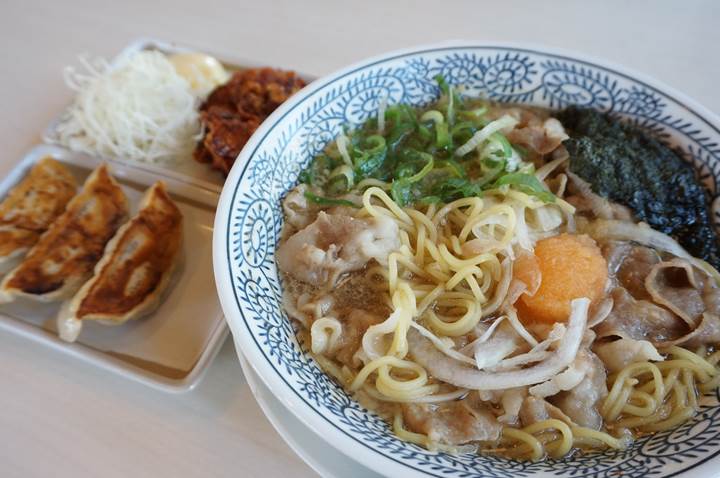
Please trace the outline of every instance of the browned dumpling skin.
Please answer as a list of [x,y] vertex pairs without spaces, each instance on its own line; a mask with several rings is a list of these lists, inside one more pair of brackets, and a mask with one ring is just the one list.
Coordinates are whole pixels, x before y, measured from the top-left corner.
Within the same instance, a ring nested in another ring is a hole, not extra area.
[[90,276],[95,265],[102,255],[106,244],[126,220],[129,208],[127,198],[118,183],[112,178],[106,165],[102,164],[88,177],[81,192],[69,202],[64,213],[55,220],[22,262],[7,275],[0,286],[0,302],[7,302],[18,296],[25,296],[44,301],[58,300],[72,296]]
[[86,283],[72,300],[67,309],[61,312],[58,318],[58,326],[62,338],[69,341],[75,340],[80,329],[82,320],[101,320],[112,323],[120,323],[148,314],[159,305],[163,291],[167,288],[181,252],[183,218],[180,210],[168,195],[162,182],[156,182],[145,194],[139,212],[121,228],[108,245],[101,261],[97,264],[93,278]]
[[180,249],[182,240],[182,215],[179,209],[168,195],[162,182],[158,182],[150,189],[138,214],[122,229],[103,263],[78,306],[78,318],[118,318],[131,311],[141,304],[156,291],[174,265]]
[[21,182],[15,186],[0,204],[0,272],[6,272],[13,267],[12,259],[19,259],[37,242],[53,221],[63,213],[67,204],[76,193],[77,185],[70,171],[59,162],[50,157],[46,157],[38,162]]

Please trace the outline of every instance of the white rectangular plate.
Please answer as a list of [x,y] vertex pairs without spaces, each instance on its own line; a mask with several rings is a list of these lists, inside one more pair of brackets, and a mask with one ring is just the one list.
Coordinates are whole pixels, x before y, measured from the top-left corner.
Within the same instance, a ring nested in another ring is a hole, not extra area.
[[[0,328],[16,333],[135,380],[168,391],[178,392],[190,389],[197,383],[227,335],[227,328],[217,297],[212,268],[212,235],[214,215],[219,194],[177,178],[166,177],[114,161],[111,166],[113,176],[119,181],[131,204],[131,214],[136,213],[143,191],[158,179],[163,179],[184,216],[184,262],[162,304],[152,315],[117,326],[108,326],[87,321],[77,343],[69,344],[57,338],[55,319],[60,304],[45,304],[29,300],[24,300],[0,306]],[[66,164],[80,185],[101,160],[52,146],[43,145],[33,148],[0,184],[0,197],[4,198],[10,188],[22,179],[36,162],[46,156],[50,156]]]
[[[228,333],[218,300],[212,270],[212,233],[214,213],[224,180],[221,173],[190,158],[178,158],[172,162],[157,164],[130,161],[124,158],[98,158],[70,151],[58,146],[41,145],[33,149],[0,184],[0,198],[4,197],[10,188],[22,179],[36,161],[48,154],[67,164],[81,181],[102,161],[107,162],[135,208],[144,189],[159,179],[165,182],[185,217],[185,261],[174,285],[162,305],[153,315],[115,327],[109,327],[94,323],[86,323],[77,342],[71,345],[62,341],[56,335],[55,316],[60,305],[23,301],[0,307],[0,327],[145,384],[170,392],[180,392],[193,389],[211,362]],[[192,51],[214,55],[230,72],[267,65],[241,58],[223,58],[209,51],[149,38],[141,38],[128,45],[110,64],[115,64],[122,58],[138,51],[152,49],[168,54]],[[60,116],[46,127],[43,140],[50,141]],[[312,76],[298,73],[308,84],[314,80]]]
[[[157,164],[134,161],[122,158],[102,158],[107,162],[111,164],[119,163],[124,164],[131,164],[137,168],[147,172],[194,184],[199,187],[220,193],[225,179],[222,173],[211,168],[209,164],[200,163],[191,157],[186,158],[177,158],[177,161]],[[192,52],[201,52],[215,57],[230,72],[264,66],[271,66],[241,58],[222,58],[209,51],[196,49],[174,43],[148,38],[141,38],[131,43],[118,54],[110,64],[113,65],[123,58],[142,50],[157,50],[168,55],[177,53]],[[54,131],[61,117],[57,117],[46,128],[44,134],[45,142],[53,143]],[[298,76],[310,84],[315,77],[298,72]]]

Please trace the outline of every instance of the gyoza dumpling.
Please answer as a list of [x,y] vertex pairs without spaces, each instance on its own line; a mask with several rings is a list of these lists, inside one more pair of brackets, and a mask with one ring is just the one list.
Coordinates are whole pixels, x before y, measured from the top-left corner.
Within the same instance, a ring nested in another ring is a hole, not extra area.
[[157,182],[145,193],[138,212],[132,219],[119,229],[115,237],[108,243],[104,255],[95,268],[94,275],[63,308],[58,317],[58,329],[62,339],[73,342],[79,334],[84,320],[100,320],[107,324],[117,324],[149,314],[159,305],[162,296],[169,283],[181,252],[182,236],[182,214],[167,193],[163,182]]
[[0,205],[0,274],[3,274],[15,267],[32,246],[36,244],[40,237],[55,219],[63,213],[67,204],[76,193],[77,185],[71,173],[59,162],[47,156],[38,162],[24,179],[12,189]]
[[0,285],[0,302],[8,302],[21,295],[43,301],[50,301],[64,299],[72,296],[92,274],[93,268],[102,255],[106,244],[128,217],[128,201],[120,186],[110,175],[107,166],[102,164],[88,177],[81,192],[68,203],[64,213],[55,220],[19,265],[6,276]]

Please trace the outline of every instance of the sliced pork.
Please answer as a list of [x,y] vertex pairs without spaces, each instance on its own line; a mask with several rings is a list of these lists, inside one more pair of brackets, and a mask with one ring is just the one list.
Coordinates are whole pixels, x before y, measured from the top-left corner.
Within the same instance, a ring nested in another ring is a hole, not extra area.
[[304,184],[300,184],[287,194],[283,202],[283,207],[286,222],[296,230],[302,229],[312,223],[317,213],[320,209],[318,205],[310,201],[304,194],[311,191],[309,187]]
[[678,339],[687,333],[687,326],[683,321],[671,312],[647,300],[637,300],[626,290],[622,288],[617,288],[612,291],[614,306],[607,318],[594,329],[599,338],[613,336],[638,340],[646,340],[656,344]]
[[557,407],[551,404],[544,399],[531,396],[527,396],[524,400],[520,409],[519,414],[520,421],[523,427],[525,427],[544,420],[551,419],[557,419],[567,423],[571,423],[570,418],[566,415]]
[[705,309],[702,293],[704,286],[704,280],[693,268],[691,264],[681,259],[675,259],[670,261],[658,263],[652,268],[645,279],[645,287],[654,302],[667,308],[691,326],[696,324]]
[[618,372],[632,363],[648,361],[662,361],[663,358],[652,344],[645,340],[637,340],[625,338],[610,342],[597,344],[593,347],[593,351],[603,362],[608,372],[613,373]]
[[473,441],[485,441],[496,440],[500,435],[502,427],[490,410],[477,404],[471,405],[465,400],[450,402],[446,402],[438,404],[408,403],[402,405],[405,425],[411,431],[427,435],[431,441],[447,445],[458,445]]
[[363,310],[353,310],[348,314],[339,318],[342,325],[342,332],[334,349],[332,354],[333,358],[342,363],[351,367],[357,366],[355,355],[361,344],[363,335],[370,326],[380,323],[384,319]]
[[512,143],[524,146],[541,155],[552,153],[564,140],[569,138],[562,124],[557,119],[548,117],[547,113],[541,111],[524,108],[503,108],[496,111],[491,110],[488,117],[492,118],[509,115],[515,118],[518,122],[514,129],[507,133],[508,140]]
[[595,354],[588,350],[583,350],[578,355],[575,361],[580,363],[577,368],[582,368],[585,372],[584,378],[576,386],[553,397],[549,401],[560,409],[578,425],[598,430],[602,425],[602,418],[598,410],[601,403],[608,394],[606,381],[607,377],[605,367],[600,359]]
[[358,219],[343,215],[330,215],[321,211],[314,222],[296,233],[279,246],[276,254],[279,268],[298,280],[316,286],[332,286],[342,274],[362,269],[372,258],[381,264],[387,264],[387,258],[391,251],[399,247],[398,227],[395,222],[388,218],[382,217],[366,219]]

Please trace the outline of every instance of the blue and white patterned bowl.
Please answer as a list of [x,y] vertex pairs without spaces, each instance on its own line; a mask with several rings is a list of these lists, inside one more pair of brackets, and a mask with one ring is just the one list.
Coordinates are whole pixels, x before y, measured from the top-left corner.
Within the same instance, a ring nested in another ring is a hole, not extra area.
[[283,222],[281,198],[296,184],[298,173],[346,123],[357,124],[376,113],[378,97],[386,96],[391,104],[401,102],[419,105],[431,101],[438,93],[434,77],[441,73],[450,83],[466,85],[469,95],[484,95],[495,100],[560,108],[573,103],[619,114],[653,130],[686,153],[712,196],[716,222],[720,173],[720,121],[713,114],[678,93],[629,71],[582,57],[542,49],[452,43],[396,52],[367,60],[314,82],[277,110],[255,134],[240,155],[225,184],[215,222],[214,265],[220,300],[237,345],[268,387],[285,406],[330,445],[377,472],[391,476],[490,477],[562,476],[583,477],[667,477],[680,475],[711,476],[720,459],[720,408],[717,397],[709,397],[696,418],[674,430],[639,439],[629,450],[588,454],[557,461],[526,463],[485,456],[433,453],[395,438],[386,423],[359,405],[331,380],[299,346],[291,324],[281,307],[281,285],[273,256]]

